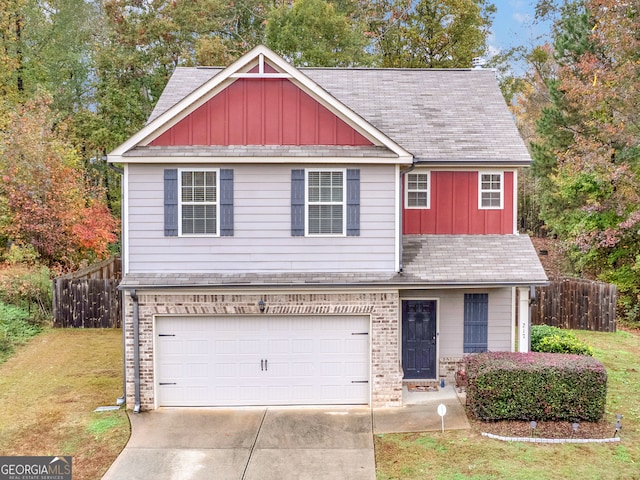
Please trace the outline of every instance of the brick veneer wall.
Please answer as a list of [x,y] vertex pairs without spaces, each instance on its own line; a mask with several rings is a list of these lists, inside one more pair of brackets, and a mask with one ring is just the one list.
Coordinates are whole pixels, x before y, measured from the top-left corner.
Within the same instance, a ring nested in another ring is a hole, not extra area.
[[[139,292],[141,407],[145,410],[154,409],[153,346],[153,320],[155,315],[259,315],[258,302],[262,298],[267,306],[263,315],[338,315],[361,314],[371,316],[371,365],[370,380],[372,384],[372,406],[400,406],[402,402],[402,374],[399,355],[399,301],[397,292],[365,293],[322,293],[253,295],[249,294],[167,294]],[[127,393],[127,408],[134,408],[134,387],[132,301],[127,295],[126,337]]]

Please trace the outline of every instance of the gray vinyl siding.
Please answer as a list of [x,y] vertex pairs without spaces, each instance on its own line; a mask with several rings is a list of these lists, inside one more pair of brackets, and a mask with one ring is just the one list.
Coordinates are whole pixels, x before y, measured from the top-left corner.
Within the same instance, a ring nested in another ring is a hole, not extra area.
[[488,351],[511,351],[512,288],[500,288],[498,289],[431,290],[407,292],[401,296],[402,299],[419,298],[437,299],[439,303],[439,357],[461,357],[463,353],[464,309],[464,293],[488,293],[489,308],[488,333]]
[[[128,229],[129,272],[276,272],[299,271],[331,272],[366,271],[393,271],[395,267],[395,166],[345,166],[360,169],[360,235],[339,237],[296,237],[291,235],[291,169],[305,168],[305,165],[234,165],[233,237],[168,237],[164,235],[164,206],[163,187],[164,169],[177,167],[176,165],[128,165]],[[196,165],[192,168],[218,167],[218,165]],[[190,168],[187,164],[178,168]]]

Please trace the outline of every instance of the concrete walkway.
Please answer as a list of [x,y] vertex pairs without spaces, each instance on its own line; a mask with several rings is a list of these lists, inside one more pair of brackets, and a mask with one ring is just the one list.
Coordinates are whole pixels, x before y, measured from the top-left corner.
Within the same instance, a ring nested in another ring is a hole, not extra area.
[[470,429],[470,425],[467,418],[464,406],[465,400],[464,394],[459,394],[453,385],[448,385],[434,392],[409,392],[404,386],[403,399],[404,406],[396,408],[383,408],[373,409],[373,430],[375,434],[388,433],[421,432],[430,431],[442,431],[442,418],[438,413],[438,406],[442,404],[447,409],[444,418],[444,430]]
[[126,447],[105,475],[102,480],[194,480],[198,479],[217,480],[374,480],[376,476],[372,434],[408,432],[441,431],[441,418],[437,412],[438,404],[446,405],[445,430],[470,428],[462,403],[453,387],[448,386],[436,392],[405,392],[403,400],[407,406],[396,408],[343,407],[327,408],[284,407],[280,408],[162,408],[155,411],[130,415],[132,434]]
[[131,416],[132,436],[126,447],[105,475],[102,480],[191,480],[200,479],[215,480],[230,479],[239,480],[338,479],[375,480],[375,461],[373,447],[371,411],[368,407],[346,408],[261,408],[223,409],[161,409]]

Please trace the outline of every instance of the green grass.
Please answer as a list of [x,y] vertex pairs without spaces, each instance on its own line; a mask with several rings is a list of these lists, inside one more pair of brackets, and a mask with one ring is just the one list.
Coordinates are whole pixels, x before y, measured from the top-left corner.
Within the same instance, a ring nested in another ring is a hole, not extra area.
[[74,480],[92,480],[101,478],[127,442],[130,432],[128,417],[123,409],[105,412],[93,412],[97,406],[112,405],[122,393],[122,339],[120,330],[102,329],[48,329],[17,350],[13,356],[0,366],[0,451],[4,455],[69,455],[73,457]]
[[96,439],[99,439],[110,433],[114,429],[127,426],[127,421],[126,417],[117,412],[94,412],[93,417],[87,425],[85,430],[94,435]]
[[29,314],[26,309],[16,306],[7,304],[0,302],[0,364],[7,360],[15,351],[16,347],[24,344],[31,338],[41,332],[42,328],[39,325],[31,323],[29,319]]
[[613,436],[616,412],[623,415],[620,444],[562,444],[554,445],[500,442],[482,437],[479,430],[432,432],[420,434],[401,434],[379,435],[375,437],[377,476],[378,480],[404,479],[469,480],[508,479],[519,480],[572,479],[599,480],[640,479],[640,334],[636,332],[603,333],[574,331],[578,339],[593,347],[594,356],[604,364],[608,372],[608,393],[605,419],[611,423]]

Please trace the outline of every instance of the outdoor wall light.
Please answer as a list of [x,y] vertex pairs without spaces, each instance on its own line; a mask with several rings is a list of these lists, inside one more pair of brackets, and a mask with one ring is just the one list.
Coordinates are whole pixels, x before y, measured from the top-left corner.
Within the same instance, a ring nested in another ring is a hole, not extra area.
[[613,437],[615,438],[617,434],[618,434],[622,427],[621,422],[623,415],[621,414],[616,414],[616,418],[617,420],[615,426],[615,431]]
[[260,313],[264,313],[265,309],[265,303],[263,299],[260,299],[258,303],[258,306]]

